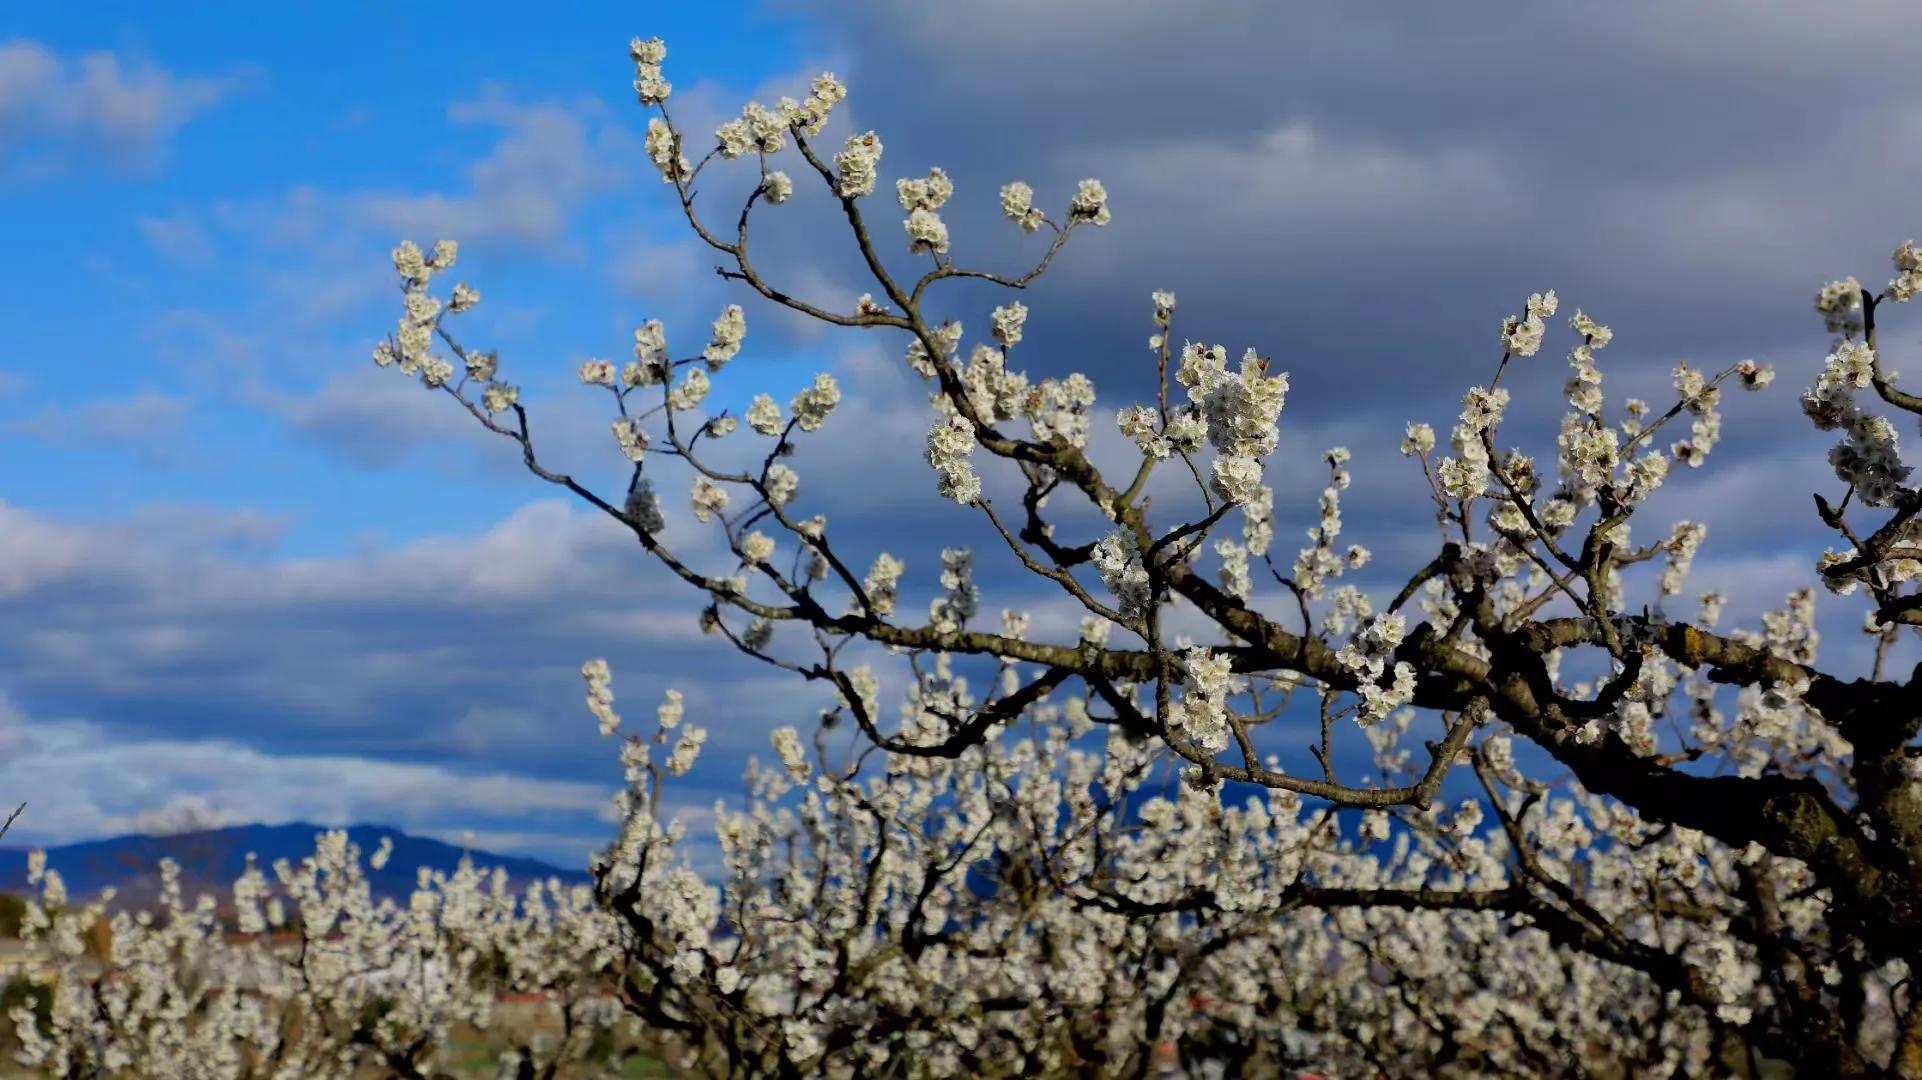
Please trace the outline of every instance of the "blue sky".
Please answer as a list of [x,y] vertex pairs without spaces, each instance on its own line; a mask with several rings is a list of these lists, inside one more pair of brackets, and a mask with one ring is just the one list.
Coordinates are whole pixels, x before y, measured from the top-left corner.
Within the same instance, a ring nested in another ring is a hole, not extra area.
[[[550,343],[567,326],[579,351],[609,350],[614,312],[636,307],[597,267],[634,238],[671,231],[670,205],[636,196],[631,115],[620,107],[625,15],[543,17],[541,33],[556,45],[535,50],[484,8],[366,6],[261,18],[251,5],[143,19],[138,6],[12,20],[15,50],[35,49],[61,68],[37,94],[64,98],[87,93],[86,65],[106,59],[119,69],[119,93],[151,102],[151,114],[121,121],[85,112],[34,123],[31,103],[9,111],[5,224],[18,257],[0,266],[8,307],[11,430],[38,438],[8,440],[8,461],[59,451],[59,468],[9,468],[11,501],[81,514],[150,500],[232,503],[291,518],[283,554],[341,552],[370,527],[391,540],[483,526],[510,506],[471,485],[438,484],[416,471],[363,469],[287,422],[287,411],[343,371],[342,358],[362,351],[390,297],[382,256],[409,227],[464,225],[465,271],[514,300],[519,341]],[[680,61],[723,86],[752,86],[793,54],[803,27],[751,9],[715,4],[695,18],[663,10]],[[317,513],[310,492],[352,489],[372,516]],[[453,18],[474,28],[450,40],[444,27]],[[560,269],[566,287],[546,287]]]
[[[1192,336],[1272,353],[1296,377],[1274,481],[1289,529],[1312,521],[1322,447],[1344,443],[1357,454],[1350,520],[1390,576],[1420,562],[1433,534],[1394,445],[1405,419],[1446,424],[1461,388],[1487,377],[1500,318],[1541,287],[1617,327],[1610,390],[1656,398],[1678,356],[1710,367],[1755,355],[1783,373],[1772,397],[1730,401],[1727,443],[1703,471],[1678,477],[1646,530],[1688,513],[1712,524],[1697,583],[1751,589],[1738,618],[1777,604],[1826,541],[1806,508],[1826,445],[1793,410],[1824,349],[1807,298],[1829,277],[1886,274],[1887,251],[1922,228],[1922,121],[1907,4],[1848,4],[1817,21],[1794,5],[1710,5],[1708,37],[1651,1],[1592,17],[1499,3],[1467,13],[1359,13],[1302,5],[1020,4],[579,5],[537,20],[504,5],[207,6],[160,16],[148,4],[10,8],[0,33],[0,688],[0,799],[29,798],[18,836],[41,843],[121,831],[194,810],[221,820],[369,820],[577,864],[608,832],[598,813],[620,774],[580,702],[579,661],[607,655],[625,713],[646,716],[664,685],[681,685],[715,741],[683,803],[698,815],[778,723],[805,722],[815,699],[696,636],[693,597],[664,580],[618,532],[542,488],[452,409],[366,359],[397,308],[386,254],[399,238],[462,240],[459,271],[485,298],[468,325],[522,386],[559,459],[603,482],[618,475],[603,424],[570,375],[580,358],[622,355],[639,321],[658,316],[687,341],[729,300],[643,159],[625,42],[636,33],[667,38],[679,118],[691,132],[833,68],[853,89],[840,123],[883,132],[886,179],[943,164],[957,179],[956,240],[997,259],[1021,250],[994,227],[993,191],[1018,175],[1058,202],[1082,175],[1108,182],[1116,223],[1079,239],[1031,304],[1030,363],[1039,374],[1087,370],[1113,406],[1142,396],[1149,289],[1175,288]],[[892,344],[827,335],[748,302],[750,377],[720,380],[722,405],[835,370],[851,397],[816,447],[824,507],[927,570],[940,546],[980,528],[936,499],[915,451],[924,425]],[[767,240],[767,266],[828,297],[864,292],[849,263],[802,226],[827,220],[800,206]],[[1518,387],[1513,430],[1546,435],[1559,415],[1560,343]],[[988,611],[1042,595],[990,565]],[[962,291],[955,314],[983,327],[990,300]],[[1840,649],[1859,612],[1829,604]],[[1889,346],[1912,346],[1919,335],[1896,322]]]
[[[6,615],[27,639],[10,645],[4,690],[16,784],[35,805],[19,836],[48,841],[144,823],[186,804],[222,817],[368,817],[448,833],[489,803],[480,797],[444,816],[424,792],[451,782],[440,772],[390,776],[363,792],[336,793],[370,753],[439,766],[452,756],[466,787],[503,772],[486,738],[453,739],[445,754],[408,736],[472,715],[584,751],[502,799],[495,832],[542,806],[544,822],[512,831],[598,838],[592,810],[618,778],[574,699],[578,677],[544,680],[553,709],[536,714],[423,693],[413,716],[387,716],[377,700],[316,685],[273,689],[238,674],[226,636],[284,635],[289,648],[263,648],[267,662],[292,664],[302,635],[321,635],[362,667],[372,651],[430,665],[450,616],[459,596],[425,614],[387,609],[376,585],[364,601],[334,606],[329,630],[301,626],[306,584],[284,581],[250,597],[239,580],[305,565],[326,581],[355,579],[369,560],[420,544],[420,560],[474,543],[544,494],[484,453],[427,394],[373,370],[366,353],[394,317],[388,251],[401,236],[460,236],[464,274],[488,284],[493,345],[547,356],[552,377],[591,353],[615,354],[643,308],[647,249],[673,236],[672,207],[640,184],[625,51],[631,11],[544,16],[536,49],[515,16],[481,6],[344,6],[306,12],[235,5],[158,18],[140,4],[11,12],[0,45],[0,217],[13,254],[0,262],[6,345],[0,368],[0,464],[16,573]],[[715,5],[656,13],[644,29],[672,37],[690,92],[711,81],[716,95],[743,93],[806,47],[804,24],[745,6]],[[146,552],[149,572],[183,574],[176,596],[136,598],[113,578]],[[96,662],[140,671],[32,675],[32,655],[137,652]],[[89,773],[99,797],[44,782],[48,760]],[[586,844],[535,840],[535,849],[578,863]],[[95,567],[65,562],[108,532]],[[270,794],[291,767],[295,799],[276,808]],[[554,504],[531,512],[587,527]],[[116,761],[109,746],[144,748]],[[497,560],[527,562],[517,547]]]

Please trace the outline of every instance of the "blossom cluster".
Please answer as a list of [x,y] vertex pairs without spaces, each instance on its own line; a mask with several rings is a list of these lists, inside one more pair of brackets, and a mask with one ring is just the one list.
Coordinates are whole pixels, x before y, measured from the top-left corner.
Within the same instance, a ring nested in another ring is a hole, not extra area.
[[982,487],[979,477],[974,473],[971,457],[975,446],[974,425],[966,418],[956,413],[940,418],[930,430],[927,442],[927,460],[937,473],[937,487],[941,495],[963,505],[972,504],[981,497]]
[[[1412,701],[1415,681],[1415,668],[1405,661],[1392,661],[1395,649],[1402,644],[1406,630],[1406,619],[1395,611],[1374,616],[1358,628],[1351,641],[1337,653],[1337,661],[1358,678],[1362,704],[1361,718],[1365,724],[1375,722]],[[1378,685],[1386,673],[1392,676],[1388,687]]]
[[1901,461],[1896,431],[1887,418],[1859,406],[1854,398],[1857,391],[1871,386],[1875,379],[1874,348],[1867,343],[1846,340],[1838,342],[1826,359],[1823,371],[1802,399],[1803,411],[1821,430],[1842,430],[1845,438],[1831,451],[1830,462],[1839,478],[1859,492],[1862,500],[1872,506],[1887,506],[1904,490],[1902,485],[1912,471]]
[[1182,697],[1175,705],[1169,725],[1205,751],[1214,752],[1226,747],[1228,740],[1226,701],[1234,690],[1231,656],[1214,654],[1204,648],[1196,647],[1188,650],[1182,658]]
[[942,255],[948,252],[948,229],[937,213],[954,192],[953,183],[942,169],[933,168],[925,179],[901,179],[896,182],[899,205],[909,213],[903,225],[909,237],[911,251]]
[[636,65],[634,88],[642,105],[655,105],[665,101],[671,93],[671,84],[663,77],[662,66],[668,51],[661,38],[653,37],[645,40],[635,37],[630,44],[630,55]]
[[1289,379],[1285,373],[1267,374],[1269,363],[1251,348],[1243,355],[1238,371],[1228,371],[1225,348],[1191,343],[1184,348],[1177,379],[1188,392],[1195,414],[1205,425],[1208,440],[1218,453],[1212,468],[1215,493],[1236,506],[1254,500],[1261,486],[1261,459],[1274,451],[1279,439],[1276,423],[1286,397]]

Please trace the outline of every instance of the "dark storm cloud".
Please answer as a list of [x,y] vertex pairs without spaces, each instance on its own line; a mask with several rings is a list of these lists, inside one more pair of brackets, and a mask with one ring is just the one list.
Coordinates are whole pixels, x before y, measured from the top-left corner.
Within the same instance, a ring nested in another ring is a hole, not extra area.
[[[1811,512],[1810,491],[1841,492],[1823,463],[1831,439],[1802,420],[1794,399],[1819,370],[1827,339],[1809,301],[1824,281],[1854,273],[1873,285],[1889,277],[1888,251],[1922,229],[1922,72],[1911,43],[1922,38],[1922,7],[1896,3],[1842,4],[1393,5],[1021,3],[993,1],[957,5],[797,4],[821,23],[821,49],[852,88],[844,119],[884,138],[883,187],[865,206],[879,248],[894,267],[910,267],[887,182],[940,164],[958,187],[945,213],[961,263],[1017,268],[1041,246],[998,217],[995,191],[1011,178],[1032,182],[1040,205],[1058,209],[1084,175],[1105,181],[1116,217],[1106,228],[1083,230],[1026,300],[1033,312],[1015,360],[1039,375],[1085,370],[1103,391],[1096,428],[1111,427],[1111,408],[1152,396],[1147,291],[1167,287],[1181,296],[1175,336],[1259,349],[1294,378],[1279,451],[1267,470],[1277,492],[1278,556],[1291,556],[1325,475],[1316,453],[1338,442],[1355,451],[1347,535],[1380,551],[1385,575],[1434,547],[1432,517],[1418,473],[1395,452],[1405,420],[1427,420],[1445,437],[1463,390],[1493,372],[1500,323],[1532,291],[1554,287],[1564,302],[1541,354],[1507,376],[1515,397],[1503,440],[1551,461],[1573,310],[1586,309],[1618,332],[1601,359],[1613,411],[1630,394],[1665,406],[1676,360],[1711,369],[1754,355],[1781,374],[1769,392],[1726,396],[1724,441],[1701,469],[1679,469],[1636,525],[1644,543],[1684,516],[1710,524],[1698,585],[1756,592],[1729,612],[1747,619],[1798,583],[1829,538]],[[962,318],[976,341],[998,294],[959,288],[929,313]],[[1883,344],[1898,369],[1922,337],[1895,308]],[[1824,598],[1825,624],[1852,629],[1855,605]],[[812,259],[842,237],[808,232]]]
[[1021,175],[1053,206],[1086,174],[1108,183],[1117,221],[1060,265],[1073,318],[1037,319],[1037,330],[1097,352],[1137,350],[1149,287],[1176,288],[1194,336],[1253,344],[1290,362],[1306,385],[1355,397],[1354,375],[1392,373],[1407,388],[1452,387],[1488,361],[1499,322],[1531,290],[1549,287],[1622,329],[1624,350],[1762,350],[1809,338],[1808,297],[1828,276],[1884,274],[1887,251],[1914,229],[1922,160],[1922,74],[1907,43],[1922,37],[1922,8],[1904,5],[1705,4],[1395,6],[1391,9],[1268,3],[1183,5],[987,3],[959,5],[828,4],[818,12],[849,45],[855,121],[884,133],[888,167],[900,176],[937,163],[957,174],[956,208],[990,209],[999,183]]

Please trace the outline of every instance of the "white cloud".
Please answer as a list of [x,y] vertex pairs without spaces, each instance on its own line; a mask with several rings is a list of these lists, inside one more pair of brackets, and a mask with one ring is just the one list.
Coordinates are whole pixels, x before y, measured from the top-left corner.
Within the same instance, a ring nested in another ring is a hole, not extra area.
[[29,804],[17,828],[21,838],[43,844],[177,826],[188,816],[210,825],[307,821],[335,825],[375,821],[481,822],[506,818],[533,820],[560,815],[593,815],[611,795],[614,781],[592,783],[534,778],[497,771],[475,771],[349,755],[274,754],[224,739],[129,738],[83,720],[29,721],[12,702],[0,694],[0,791],[9,802]]
[[471,243],[500,240],[537,248],[555,247],[564,241],[574,210],[588,197],[624,181],[633,162],[629,137],[615,124],[588,125],[598,109],[578,109],[556,104],[516,104],[495,96],[452,105],[448,118],[458,124],[480,124],[502,128],[505,134],[489,153],[467,167],[467,192],[411,194],[371,192],[342,197],[346,215],[380,232],[429,240],[451,238]]
[[157,451],[183,431],[192,415],[192,402],[185,397],[149,390],[123,397],[93,399],[68,409],[49,402],[35,415],[7,421],[1,430],[16,436],[25,436],[67,446],[96,446],[103,443],[137,444]]
[[245,73],[218,77],[178,75],[151,63],[102,51],[63,57],[39,42],[17,38],[0,43],[0,169],[20,176],[51,177],[82,161],[96,161],[125,167],[151,164],[165,154],[169,140],[185,124],[232,93],[247,80]]
[[207,265],[212,258],[212,248],[205,231],[199,224],[184,216],[164,217],[142,216],[137,224],[144,239],[159,253],[184,266],[199,267]]

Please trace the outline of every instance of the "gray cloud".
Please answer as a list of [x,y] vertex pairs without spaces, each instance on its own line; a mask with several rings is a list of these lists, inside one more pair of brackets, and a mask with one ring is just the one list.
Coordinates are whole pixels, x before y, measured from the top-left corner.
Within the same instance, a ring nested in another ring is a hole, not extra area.
[[1922,9],[1884,2],[1819,13],[1796,4],[1618,5],[1600,9],[1502,4],[1468,10],[1220,3],[1195,6],[989,3],[958,6],[859,4],[811,8],[850,56],[853,122],[882,131],[895,176],[943,163],[958,179],[952,217],[961,257],[1001,255],[1006,224],[992,220],[995,187],[1020,175],[1057,206],[1081,175],[1106,180],[1117,219],[1066,253],[1030,332],[1063,365],[1134,352],[1145,330],[1148,289],[1171,286],[1185,299],[1177,334],[1258,346],[1294,371],[1318,409],[1350,411],[1457,389],[1493,364],[1496,326],[1530,291],[1550,286],[1621,331],[1619,352],[1734,354],[1820,342],[1807,302],[1821,281],[1853,271],[1871,279],[1914,225],[1916,92],[1922,82],[1906,44],[1922,31]]
[[150,390],[122,397],[94,399],[66,409],[49,402],[35,414],[6,421],[0,427],[5,433],[69,446],[86,446],[107,443],[120,443],[138,446],[150,461],[169,459],[168,444],[188,425],[194,406],[188,398]]
[[316,387],[289,391],[257,381],[244,385],[241,397],[276,414],[290,427],[332,449],[348,460],[369,467],[395,464],[416,447],[427,446],[442,452],[455,445],[478,446],[486,433],[444,395],[428,391],[417,382],[367,364],[336,370]]

